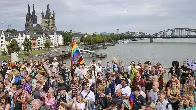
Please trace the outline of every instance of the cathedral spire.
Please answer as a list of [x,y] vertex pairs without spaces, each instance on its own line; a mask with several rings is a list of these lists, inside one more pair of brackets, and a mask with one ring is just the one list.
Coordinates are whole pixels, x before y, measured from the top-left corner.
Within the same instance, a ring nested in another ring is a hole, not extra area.
[[34,3],[33,6],[33,11],[35,11],[34,7]]
[[28,2],[28,13],[30,13],[30,7]]

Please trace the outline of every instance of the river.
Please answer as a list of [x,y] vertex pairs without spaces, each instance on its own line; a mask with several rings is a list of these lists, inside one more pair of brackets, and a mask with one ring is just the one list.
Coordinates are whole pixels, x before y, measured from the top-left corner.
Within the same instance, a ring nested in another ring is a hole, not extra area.
[[[128,43],[122,44],[117,44],[114,46],[108,46],[107,49],[102,49],[96,50],[97,53],[104,52],[102,53],[107,53],[107,58],[101,59],[96,59],[96,61],[101,60],[102,62],[102,64],[106,64],[106,62],[111,62],[112,57],[116,57],[118,60],[122,60],[123,62],[123,66],[124,64],[126,68],[130,63],[131,61],[135,61],[136,62],[140,61],[143,63],[148,60],[152,62],[152,64],[157,64],[155,63],[160,62],[163,66],[168,67],[170,67],[172,62],[172,61],[176,60],[180,62],[180,65],[183,64],[181,63],[187,59],[189,59],[196,60],[196,50],[195,52],[196,46],[196,39],[154,39],[154,42],[152,43],[149,42],[149,39],[145,39],[147,40],[139,40],[134,42],[132,41]],[[85,62],[87,66],[91,60],[92,62],[92,58],[85,58]],[[71,61],[67,60],[65,61],[68,63]]]

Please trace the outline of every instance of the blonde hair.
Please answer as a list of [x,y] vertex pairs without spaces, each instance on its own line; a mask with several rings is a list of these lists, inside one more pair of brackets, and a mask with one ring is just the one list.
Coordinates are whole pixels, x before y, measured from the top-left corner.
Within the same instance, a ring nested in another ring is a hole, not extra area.
[[191,101],[189,103],[190,108],[191,107],[194,107],[195,105],[194,100],[194,96],[192,95],[188,95],[186,96],[187,100]]
[[103,85],[99,85],[97,88],[97,91],[101,91],[104,92],[105,91],[105,87]]
[[117,60],[114,56],[112,59],[112,61],[117,62]]

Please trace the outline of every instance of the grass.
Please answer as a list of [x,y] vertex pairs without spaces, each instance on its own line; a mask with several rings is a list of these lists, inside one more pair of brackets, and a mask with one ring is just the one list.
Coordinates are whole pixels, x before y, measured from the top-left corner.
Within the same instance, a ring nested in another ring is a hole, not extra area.
[[[44,53],[44,54],[48,52],[48,50],[47,49],[44,49],[40,50],[34,50],[30,52],[30,55],[38,55]],[[9,55],[3,55],[5,56],[1,55],[0,58],[0,60],[7,60],[11,58],[11,56]],[[27,52],[23,52],[19,53],[19,58],[24,58],[28,56]]]
[[5,56],[1,55],[0,58],[0,60],[6,60],[10,59],[10,56],[8,55],[3,55]]

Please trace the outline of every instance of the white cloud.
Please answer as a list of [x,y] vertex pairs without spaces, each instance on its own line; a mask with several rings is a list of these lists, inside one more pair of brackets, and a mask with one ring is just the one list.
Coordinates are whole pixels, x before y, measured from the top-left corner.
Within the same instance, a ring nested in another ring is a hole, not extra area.
[[[58,30],[69,30],[71,29],[76,31],[89,32],[101,32],[106,31],[111,32],[115,32],[117,28],[122,32],[127,31],[143,31],[151,33],[170,28],[181,27],[187,27],[194,28],[196,16],[194,13],[196,12],[196,8],[194,5],[196,2],[195,0],[47,0],[47,2],[44,0],[30,0],[31,9],[32,12],[32,4],[35,3],[36,14],[38,18],[39,23],[41,18],[40,19],[42,8],[45,12],[46,8],[46,4],[50,4],[51,11],[55,9],[56,17],[56,23]],[[27,12],[27,6],[28,2],[25,0],[5,0],[1,1],[0,8],[0,21],[3,21],[5,25],[11,24],[13,28],[24,29],[25,20],[25,16]]]

